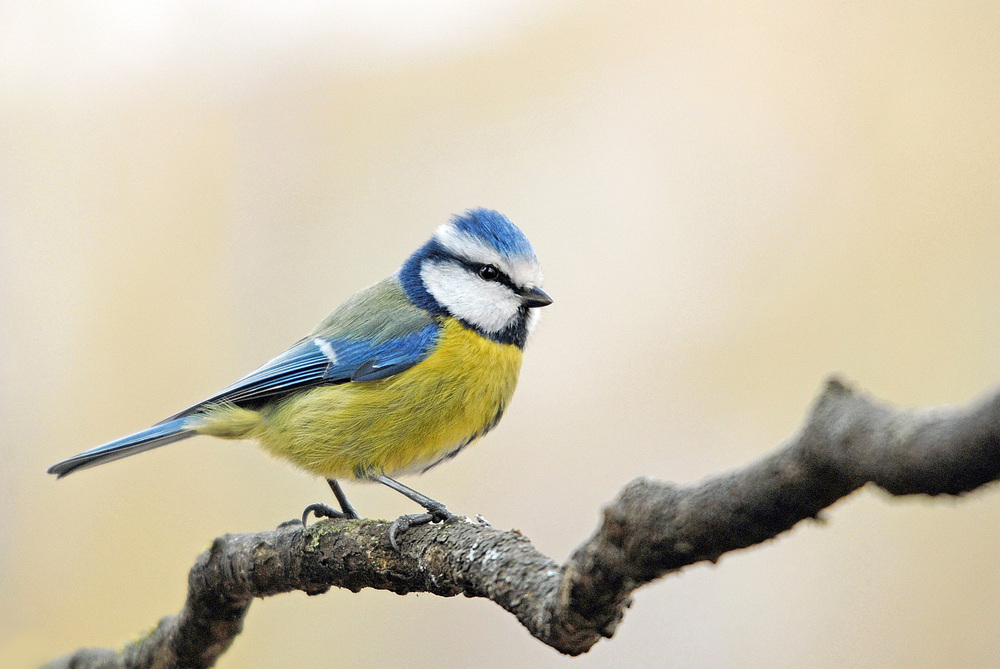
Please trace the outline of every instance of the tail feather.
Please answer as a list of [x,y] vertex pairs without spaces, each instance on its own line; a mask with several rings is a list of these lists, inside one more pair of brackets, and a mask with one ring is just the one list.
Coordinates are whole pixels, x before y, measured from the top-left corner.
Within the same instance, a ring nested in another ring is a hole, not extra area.
[[47,472],[60,478],[77,470],[86,468],[127,457],[194,436],[197,432],[184,424],[190,423],[189,416],[169,421],[91,449],[51,466]]

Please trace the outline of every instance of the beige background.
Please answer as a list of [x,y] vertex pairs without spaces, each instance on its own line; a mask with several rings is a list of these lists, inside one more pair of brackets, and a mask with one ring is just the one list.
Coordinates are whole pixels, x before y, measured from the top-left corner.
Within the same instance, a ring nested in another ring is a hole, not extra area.
[[[264,457],[251,446],[200,438],[55,482],[43,470],[57,460],[154,422],[227,384],[294,341],[351,292],[388,274],[450,214],[478,204],[501,209],[527,232],[543,261],[553,298],[529,348],[518,394],[500,428],[463,456],[410,483],[461,512],[521,530],[559,561],[594,529],[601,506],[637,474],[688,482],[742,463],[772,448],[796,429],[826,374],[839,371],[879,396],[907,405],[964,401],[1000,379],[1000,13],[995,3],[517,3],[477,5],[456,1],[382,6],[220,3],[6,3],[0,7],[0,443],[0,666],[28,666],[80,645],[119,645],[182,605],[187,568],[213,536],[272,527],[329,494],[324,485]],[[336,591],[313,599],[296,593],[254,603],[242,634],[219,667],[714,667],[986,667],[1000,657],[1000,490],[995,486],[962,500],[903,499],[864,490],[830,509],[825,525],[804,524],[776,541],[685,571],[641,590],[616,637],[572,661],[537,643],[499,608],[485,601]],[[347,490],[363,514],[389,519],[412,508],[389,490],[352,483]]]

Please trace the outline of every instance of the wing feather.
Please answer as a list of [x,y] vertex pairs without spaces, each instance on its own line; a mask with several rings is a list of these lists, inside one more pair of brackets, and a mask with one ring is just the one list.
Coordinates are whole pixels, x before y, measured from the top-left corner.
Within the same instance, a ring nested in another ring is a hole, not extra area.
[[294,392],[323,385],[351,382],[369,382],[388,378],[417,364],[431,352],[440,328],[431,315],[407,301],[395,276],[390,278],[355,295],[323,322],[311,335],[222,391],[162,422],[197,413],[209,405],[228,402],[239,406],[256,407]]

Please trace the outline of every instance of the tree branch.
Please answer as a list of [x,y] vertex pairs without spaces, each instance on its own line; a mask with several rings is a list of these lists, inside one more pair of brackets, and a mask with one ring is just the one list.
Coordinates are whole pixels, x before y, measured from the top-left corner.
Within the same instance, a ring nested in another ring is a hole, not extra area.
[[332,587],[385,589],[401,594],[413,592],[488,598],[512,613],[533,636],[563,653],[575,656],[588,651],[601,637],[612,637],[636,588],[680,568],[771,539],[869,482],[893,494],[961,495],[1000,477],[1000,388],[964,406],[900,409],[877,401],[833,378],[829,380],[800,432],[772,453],[743,467],[684,487],[643,478],[630,482],[607,509],[598,530],[561,566],[536,550],[525,536],[466,521],[410,529],[402,538],[400,555],[389,548],[387,521],[324,521],[305,528],[296,520],[267,532],[221,536],[200,556],[189,574],[189,595],[180,615],[163,618],[153,632],[117,651],[85,649],[53,661],[48,667],[96,668],[101,667],[210,667],[235,639],[252,599],[295,590],[318,595]]

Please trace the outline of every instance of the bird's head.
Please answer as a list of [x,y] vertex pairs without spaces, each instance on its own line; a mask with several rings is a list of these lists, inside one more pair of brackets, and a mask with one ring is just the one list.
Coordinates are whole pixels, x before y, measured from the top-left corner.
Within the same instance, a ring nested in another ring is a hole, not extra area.
[[542,272],[533,248],[521,230],[500,213],[486,209],[473,209],[439,227],[431,238],[406,261],[400,270],[399,276],[407,295],[415,304],[434,313],[450,315],[489,339],[522,347],[537,318],[537,308],[550,304],[553,300],[541,289]]

